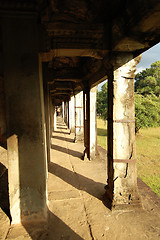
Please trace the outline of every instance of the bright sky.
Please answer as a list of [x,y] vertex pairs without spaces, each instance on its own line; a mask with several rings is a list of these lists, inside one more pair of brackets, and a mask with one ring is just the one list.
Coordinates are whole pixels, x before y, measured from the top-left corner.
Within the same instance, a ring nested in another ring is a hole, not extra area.
[[137,66],[137,70],[136,73],[140,72],[145,69],[148,68],[150,68],[151,64],[156,61],[160,61],[160,43],[158,43],[158,44],[148,50],[142,54],[142,58],[140,62]]
[[[158,44],[148,50],[142,54],[142,58],[140,62],[137,66],[137,68],[136,73],[140,72],[145,69],[150,67],[152,63],[156,61],[160,61],[160,43],[158,43]],[[98,85],[98,89],[100,92],[101,87],[105,82],[105,81],[103,82],[102,83]]]

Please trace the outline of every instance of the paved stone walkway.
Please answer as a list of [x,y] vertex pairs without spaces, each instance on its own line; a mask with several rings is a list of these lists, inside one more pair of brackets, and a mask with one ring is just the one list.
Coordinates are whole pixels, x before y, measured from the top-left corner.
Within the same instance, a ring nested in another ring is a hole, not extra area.
[[149,187],[139,180],[139,189],[144,208],[142,209],[130,211],[117,211],[111,212],[103,203],[103,195],[105,192],[104,187],[107,179],[106,172],[106,154],[104,150],[100,150],[100,156],[94,161],[84,161],[81,159],[84,148],[82,143],[73,143],[74,135],[70,134],[68,130],[60,117],[59,116],[57,126],[57,131],[53,133],[51,151],[51,162],[49,167],[48,182],[48,196],[49,218],[48,224],[43,223],[26,225],[24,226],[12,226],[7,237],[8,240],[17,239],[21,240],[25,239],[42,240],[119,240],[143,240],[147,239],[160,240],[160,200],[158,196],[151,191]]

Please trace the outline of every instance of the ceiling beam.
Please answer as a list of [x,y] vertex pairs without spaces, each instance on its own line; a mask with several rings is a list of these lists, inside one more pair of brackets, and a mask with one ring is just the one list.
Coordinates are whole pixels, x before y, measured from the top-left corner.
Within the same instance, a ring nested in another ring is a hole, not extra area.
[[50,94],[52,95],[50,96],[55,95],[71,95],[71,93],[63,92],[55,92]]
[[66,78],[61,78],[63,79],[60,78],[58,79],[54,79],[53,81],[49,81],[48,83],[49,85],[54,83],[57,82],[67,82],[65,81],[70,82],[80,82],[83,80],[81,79],[76,79],[68,78],[70,79]]
[[55,89],[51,89],[50,92],[53,93],[58,91],[56,90],[60,90],[63,91],[61,90],[68,91],[73,91],[73,88],[68,88],[70,87],[66,88],[68,87],[56,87]]

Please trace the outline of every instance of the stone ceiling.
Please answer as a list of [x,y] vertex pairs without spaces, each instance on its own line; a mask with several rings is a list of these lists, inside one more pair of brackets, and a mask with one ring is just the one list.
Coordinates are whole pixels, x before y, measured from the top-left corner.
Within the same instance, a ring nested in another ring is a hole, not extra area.
[[48,79],[48,84],[52,95],[58,99],[68,99],[69,96],[81,90],[87,83],[90,87],[99,83],[107,77],[107,70],[111,67],[115,69],[121,66],[132,58],[138,55],[159,42],[160,36],[160,0],[135,0],[133,1],[127,0],[49,0],[0,0],[0,11],[12,10],[13,11],[33,12],[37,14],[37,19],[43,30],[43,47],[41,54],[42,61],[47,64],[50,75]]

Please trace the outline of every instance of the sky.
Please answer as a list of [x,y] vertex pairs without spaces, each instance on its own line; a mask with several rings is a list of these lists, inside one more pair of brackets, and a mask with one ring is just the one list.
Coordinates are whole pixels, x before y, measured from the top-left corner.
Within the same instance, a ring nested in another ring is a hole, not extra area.
[[151,64],[156,61],[160,61],[160,43],[159,43],[142,54],[142,58],[140,62],[137,66],[137,68],[136,73],[140,72],[145,69],[148,68],[150,68]]
[[[148,68],[150,68],[151,64],[156,61],[160,61],[160,43],[158,43],[158,44],[146,51],[142,54],[142,58],[140,62],[137,66],[137,68],[136,73],[140,72],[145,69]],[[101,87],[105,82],[105,81],[103,82],[102,83],[98,85],[98,89],[100,92]]]

